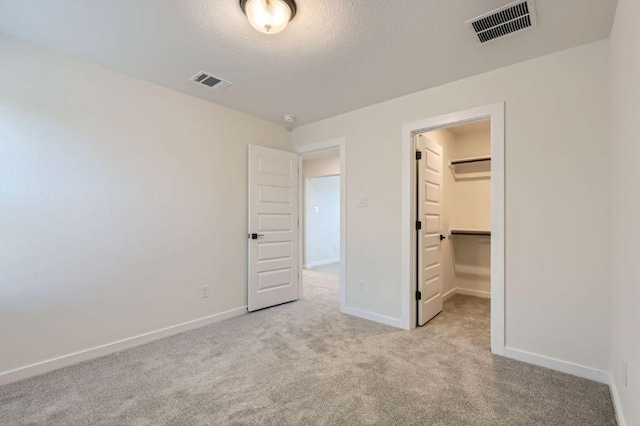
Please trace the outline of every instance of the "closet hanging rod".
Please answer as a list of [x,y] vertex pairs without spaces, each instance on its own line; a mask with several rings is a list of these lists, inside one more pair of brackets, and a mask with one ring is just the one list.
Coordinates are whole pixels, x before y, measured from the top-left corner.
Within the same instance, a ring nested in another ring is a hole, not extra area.
[[491,235],[491,231],[489,230],[481,230],[451,229],[450,231],[450,235]]

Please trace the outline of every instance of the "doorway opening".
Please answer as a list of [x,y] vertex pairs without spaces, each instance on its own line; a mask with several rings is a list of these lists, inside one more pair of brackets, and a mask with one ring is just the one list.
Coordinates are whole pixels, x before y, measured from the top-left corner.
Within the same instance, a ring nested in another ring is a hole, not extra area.
[[418,133],[414,139],[416,150],[416,213],[417,217],[416,260],[417,294],[416,324],[422,327],[442,312],[441,322],[453,321],[464,315],[468,327],[473,327],[473,334],[485,340],[488,347],[490,338],[491,254],[491,126],[490,118]]
[[338,307],[340,276],[340,254],[341,250],[340,241],[340,154],[339,149],[328,149],[302,155],[302,185],[303,193],[302,200],[303,212],[302,216],[303,254],[303,263],[302,282],[303,292],[306,296],[316,298],[324,296],[330,300],[335,300]]
[[346,252],[346,215],[345,196],[346,192],[344,138],[338,138],[298,149],[300,169],[300,245],[301,284],[300,289],[300,296],[333,304],[343,313],[346,305]]
[[[465,307],[482,316],[489,331],[491,352],[504,356],[505,338],[505,312],[504,201],[505,197],[504,160],[504,103],[498,103],[403,125],[403,266],[402,271],[404,292],[403,321],[407,330],[425,324],[444,310]],[[444,315],[436,321],[444,322]]]

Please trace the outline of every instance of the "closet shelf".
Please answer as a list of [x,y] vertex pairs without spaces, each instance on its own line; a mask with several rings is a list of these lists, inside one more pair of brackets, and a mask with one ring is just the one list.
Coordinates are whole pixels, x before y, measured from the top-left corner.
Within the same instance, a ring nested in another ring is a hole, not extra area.
[[454,229],[450,229],[450,235],[491,235],[491,231],[489,230],[467,229],[463,229],[458,228]]
[[[491,155],[487,156],[483,156],[458,159],[451,160],[449,163],[449,168],[455,173],[467,173],[490,172],[491,168]],[[462,166],[468,166],[466,167],[460,167]]]
[[486,161],[490,161],[492,156],[487,156],[472,157],[468,158],[451,160],[450,162],[450,166],[454,166],[459,164],[474,163]]

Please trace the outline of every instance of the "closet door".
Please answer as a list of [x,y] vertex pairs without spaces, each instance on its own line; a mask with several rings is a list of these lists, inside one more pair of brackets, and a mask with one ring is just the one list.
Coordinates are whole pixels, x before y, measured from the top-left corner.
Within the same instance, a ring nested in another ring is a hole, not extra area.
[[443,166],[442,147],[436,143],[423,136],[418,138],[422,155],[418,163],[418,216],[422,224],[418,236],[419,240],[418,267],[418,289],[419,293],[418,308],[418,325],[423,325],[443,310],[442,286],[441,247],[441,234],[440,229],[441,217],[442,177]]

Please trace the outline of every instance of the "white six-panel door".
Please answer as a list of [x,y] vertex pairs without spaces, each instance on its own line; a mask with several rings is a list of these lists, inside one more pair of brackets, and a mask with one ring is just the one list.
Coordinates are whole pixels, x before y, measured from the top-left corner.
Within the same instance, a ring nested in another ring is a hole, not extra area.
[[418,234],[418,290],[420,294],[420,300],[418,300],[418,325],[423,325],[443,310],[442,286],[441,245],[441,215],[442,177],[443,162],[442,155],[442,147],[436,143],[423,136],[417,138],[417,145],[422,154],[422,158],[417,162],[418,168],[418,219],[421,223],[421,228]]
[[249,145],[249,199],[248,230],[249,234],[248,265],[248,310],[252,311],[299,299],[298,235],[298,154],[257,146]]

